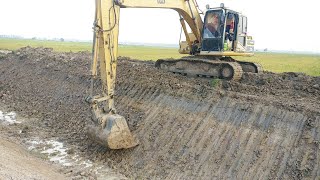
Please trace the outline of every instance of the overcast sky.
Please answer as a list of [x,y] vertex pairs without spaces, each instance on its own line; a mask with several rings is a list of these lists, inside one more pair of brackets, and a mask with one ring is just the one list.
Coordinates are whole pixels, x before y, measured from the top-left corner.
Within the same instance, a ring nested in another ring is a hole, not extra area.
[[[266,48],[278,50],[287,50],[310,51],[320,52],[320,38],[319,31],[320,27],[318,10],[320,6],[319,0],[244,0],[223,0],[219,1],[209,0],[197,0],[201,9],[205,9],[205,5],[209,3],[211,7],[219,6],[222,1],[229,8],[239,11],[248,16],[248,28],[249,34],[253,36],[256,42],[256,48]],[[94,0],[0,0],[0,34],[20,35],[26,37],[35,37],[58,38],[88,40],[92,40],[92,27],[94,12]],[[177,44],[179,39],[180,31],[181,27],[179,21],[178,13],[173,10],[157,9],[121,9],[120,22],[120,42],[160,43]]]

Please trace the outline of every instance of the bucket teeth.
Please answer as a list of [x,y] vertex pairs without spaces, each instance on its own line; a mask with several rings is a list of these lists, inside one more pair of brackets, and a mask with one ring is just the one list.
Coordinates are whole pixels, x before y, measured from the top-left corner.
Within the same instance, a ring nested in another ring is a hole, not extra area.
[[111,149],[125,149],[134,147],[138,145],[139,144],[138,140],[134,137],[130,131],[126,121],[125,118],[117,114],[107,114],[102,116],[102,122],[106,122],[101,126],[102,125],[94,126],[88,126],[88,134],[90,138],[102,145]]

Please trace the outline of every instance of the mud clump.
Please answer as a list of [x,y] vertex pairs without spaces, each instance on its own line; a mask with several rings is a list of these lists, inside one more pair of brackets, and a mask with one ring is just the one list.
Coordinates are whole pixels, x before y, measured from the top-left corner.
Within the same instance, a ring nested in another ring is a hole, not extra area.
[[138,147],[126,150],[110,150],[90,141],[86,135],[85,128],[91,121],[89,106],[85,101],[90,85],[90,62],[91,56],[90,52],[68,53],[59,53],[47,48],[34,48],[26,47],[5,55],[0,60],[0,101],[19,113],[40,119],[30,129],[41,132],[44,136],[57,137],[61,140],[72,145],[94,162],[101,162],[109,165],[130,178],[206,179],[221,178],[257,179],[262,177],[291,179],[312,178],[319,177],[320,131],[319,78],[295,73],[283,73],[245,74],[239,82],[223,82],[221,87],[212,87],[211,79],[193,78],[172,74],[156,69],[153,62],[143,62],[121,57],[118,62],[116,93],[116,105],[118,112],[126,118],[131,129],[141,142]]
[[264,93],[273,95],[293,97],[299,98],[302,97],[310,98],[308,97],[319,97],[320,93],[318,86],[320,82],[320,77],[316,77],[308,76],[302,73],[296,73],[290,72],[277,74],[269,72],[265,72],[267,73],[261,74],[245,73],[242,78],[240,82],[231,82],[229,83],[234,90],[240,92],[249,92],[254,94],[263,92]]

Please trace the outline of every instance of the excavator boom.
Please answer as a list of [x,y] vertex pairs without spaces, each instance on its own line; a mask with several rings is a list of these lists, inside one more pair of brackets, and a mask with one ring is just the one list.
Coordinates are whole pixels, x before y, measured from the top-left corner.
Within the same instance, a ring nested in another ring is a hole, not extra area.
[[[94,38],[93,53],[92,74],[93,78],[97,78],[98,58],[100,63],[100,74],[104,89],[103,94],[98,97],[109,99],[108,100],[108,107],[109,111],[115,111],[113,100],[113,96],[115,87],[116,69],[117,65],[118,47],[119,22],[120,12],[120,8],[164,8],[176,10],[183,19],[187,22],[196,38],[199,42],[201,39],[201,33],[203,25],[200,15],[198,11],[198,6],[195,0],[156,0],[152,1],[136,0],[96,0],[96,11],[94,25]],[[186,33],[186,37],[190,35]]]
[[[103,145],[111,149],[117,149],[130,148],[138,145],[138,141],[133,136],[130,131],[125,118],[117,114],[114,104],[114,92],[116,75],[118,48],[119,16],[120,7],[116,5],[113,1],[101,0],[96,0],[96,9],[94,25],[94,30],[92,70],[92,79],[90,92],[90,96],[87,100],[91,105],[92,114],[93,114],[94,125],[88,126],[88,133],[91,138]],[[94,85],[97,78],[99,73],[102,85],[102,91],[97,95],[93,94],[95,89]]]
[[[93,52],[92,65],[92,78],[90,94],[89,98],[87,100],[91,105],[94,124],[88,127],[89,138],[90,137],[101,144],[111,149],[117,149],[130,148],[138,145],[138,141],[131,133],[124,117],[117,114],[114,102],[114,97],[116,74],[118,50],[119,19],[120,15],[120,8],[164,8],[176,10],[179,14],[181,18],[181,24],[185,27],[184,21],[189,25],[195,37],[200,41],[203,24],[197,8],[198,8],[195,0],[154,0],[150,1],[138,0],[96,0],[96,6],[94,26]],[[98,95],[94,95],[95,89],[95,82],[99,79],[98,75],[100,75],[102,86],[102,91]],[[191,40],[188,36],[185,38]],[[191,45],[191,41],[187,43]]]
[[[236,55],[248,55],[245,51],[246,45],[241,44],[237,41],[233,40],[232,47],[233,51],[228,51],[228,45],[225,50],[221,48],[225,38],[224,31],[226,28],[226,23],[221,23],[219,27],[220,31],[220,39],[208,38],[202,35],[206,29],[206,27],[200,16],[200,12],[196,0],[96,0],[96,6],[94,26],[94,36],[92,66],[92,78],[90,94],[88,101],[91,105],[93,115],[94,125],[88,127],[89,136],[98,142],[112,149],[117,149],[130,148],[139,144],[138,140],[131,134],[127,123],[124,117],[118,115],[114,103],[114,98],[117,64],[120,8],[160,8],[171,9],[177,11],[179,15],[182,28],[186,37],[185,48],[180,44],[180,53],[189,53],[193,55],[199,55],[198,59],[193,56],[178,60],[160,60],[156,62],[156,66],[165,70],[176,73],[210,77],[217,77],[229,80],[239,80],[242,76],[242,72],[246,70],[249,72],[257,72],[261,70],[260,66],[247,62],[244,63],[236,61],[229,57],[222,57],[229,53]],[[212,9],[205,16],[219,12],[222,15],[219,21],[227,20],[223,14],[227,14],[237,18],[238,22],[240,16],[234,12],[223,8],[218,10]],[[237,37],[242,38],[244,43],[248,41],[246,33],[240,34],[240,25],[238,31]],[[95,82],[100,79],[103,89],[97,93],[95,86]],[[188,34],[187,25],[189,26],[192,32]],[[200,50],[203,43],[204,51]],[[212,51],[211,48],[219,50]]]

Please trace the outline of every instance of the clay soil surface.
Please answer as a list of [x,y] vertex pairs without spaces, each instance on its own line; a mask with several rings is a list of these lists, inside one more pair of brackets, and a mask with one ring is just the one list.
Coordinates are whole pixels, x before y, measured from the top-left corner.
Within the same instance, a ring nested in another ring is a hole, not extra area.
[[[120,58],[118,63],[116,91],[116,106],[119,114],[125,117],[131,130],[140,139],[140,146],[126,150],[113,150],[107,149],[89,140],[86,134],[86,126],[92,123],[89,106],[85,101],[90,85],[90,64],[91,54],[87,52],[71,53],[58,53],[46,48],[32,48],[26,47],[10,53],[2,53],[0,57],[0,101],[7,110],[13,111],[26,119],[22,124],[11,126],[0,125],[1,134],[23,144],[28,140],[36,137],[40,139],[56,138],[59,142],[63,142],[75,153],[93,163],[93,167],[100,165],[112,169],[113,173],[119,174],[118,178],[149,179],[268,179],[282,178],[287,179],[320,178],[320,77],[313,77],[298,73],[288,73],[276,74],[268,72],[261,74],[244,74],[239,82],[221,82],[213,87],[211,79],[193,78],[172,74],[154,68],[154,63]],[[97,179],[101,174],[106,175],[112,171],[102,172],[88,170],[83,174],[79,168],[72,172],[65,170],[64,174],[71,178],[90,178]]]
[[64,175],[58,172],[57,168],[53,168],[53,166],[42,160],[33,156],[27,151],[22,147],[11,142],[1,137],[0,142],[0,179],[49,179],[47,180],[62,179],[60,180],[66,179]]

